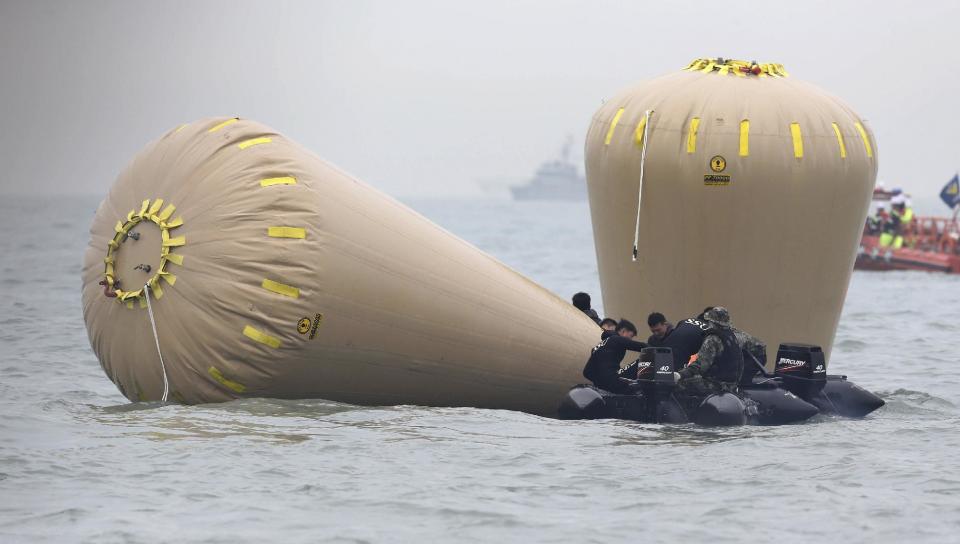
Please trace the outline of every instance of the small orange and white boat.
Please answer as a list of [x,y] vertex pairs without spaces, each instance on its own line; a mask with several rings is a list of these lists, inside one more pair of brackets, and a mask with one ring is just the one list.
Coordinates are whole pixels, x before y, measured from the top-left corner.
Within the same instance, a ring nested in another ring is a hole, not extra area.
[[960,181],[956,175],[941,192],[941,199],[955,210],[953,217],[915,216],[910,211],[906,216],[907,220],[901,222],[886,210],[886,203],[897,199],[898,193],[879,188],[874,190],[872,207],[876,212],[867,219],[854,269],[883,271],[894,270],[918,270],[949,273],[960,273],[960,250],[958,246],[960,235],[957,214],[960,209]]

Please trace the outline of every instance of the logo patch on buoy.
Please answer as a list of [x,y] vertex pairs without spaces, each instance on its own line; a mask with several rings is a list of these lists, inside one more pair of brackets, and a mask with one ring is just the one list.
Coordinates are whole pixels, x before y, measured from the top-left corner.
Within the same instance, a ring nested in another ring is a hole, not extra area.
[[310,318],[305,318],[300,319],[297,324],[297,331],[301,334],[306,334],[310,330],[311,326],[311,322]]
[[730,185],[731,179],[729,175],[704,175],[704,185],[709,186],[725,186]]
[[724,171],[726,166],[726,159],[722,156],[718,155],[710,158],[710,167],[714,172],[719,173]]

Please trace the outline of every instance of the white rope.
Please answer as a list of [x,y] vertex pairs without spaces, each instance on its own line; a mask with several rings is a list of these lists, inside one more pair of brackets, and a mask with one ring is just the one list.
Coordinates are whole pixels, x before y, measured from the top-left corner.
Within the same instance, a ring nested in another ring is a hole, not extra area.
[[638,251],[640,220],[640,209],[644,175],[644,169],[646,152],[648,145],[648,133],[650,125],[650,120],[653,110],[646,110],[645,115],[643,138],[643,144],[641,152],[640,173],[640,178],[638,192],[638,199],[634,241],[632,255],[632,261],[636,262],[638,258]]
[[147,303],[147,307],[150,320],[158,354],[160,360],[163,377],[164,387],[162,398],[162,402],[167,402],[169,390],[169,385],[166,371],[160,348],[157,330],[150,300],[149,282],[144,287],[145,293],[144,293]]

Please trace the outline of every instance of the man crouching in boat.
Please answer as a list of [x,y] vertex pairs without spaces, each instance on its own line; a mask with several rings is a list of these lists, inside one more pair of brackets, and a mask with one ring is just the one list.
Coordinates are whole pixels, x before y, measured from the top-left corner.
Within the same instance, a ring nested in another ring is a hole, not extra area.
[[628,350],[639,352],[648,345],[644,343],[632,340],[637,335],[637,330],[634,324],[626,320],[622,320],[617,325],[616,333],[605,332],[599,344],[594,347],[583,371],[583,375],[598,388],[617,394],[631,394],[636,388],[635,382],[618,376],[620,364]]
[[722,307],[714,307],[703,313],[703,319],[688,319],[678,324],[673,332],[665,338],[664,345],[673,348],[676,366],[687,364],[674,374],[682,391],[691,395],[702,396],[724,391],[736,392],[744,364],[741,349],[730,321],[729,311]]

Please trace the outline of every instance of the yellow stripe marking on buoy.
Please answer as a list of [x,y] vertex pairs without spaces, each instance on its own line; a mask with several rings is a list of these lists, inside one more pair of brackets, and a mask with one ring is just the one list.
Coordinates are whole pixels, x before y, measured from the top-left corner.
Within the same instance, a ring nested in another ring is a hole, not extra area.
[[208,133],[216,132],[225,127],[235,123],[240,120],[237,118],[233,118],[222,122],[209,129]]
[[268,236],[278,238],[305,239],[306,233],[304,228],[280,226],[268,227]]
[[840,153],[840,158],[845,159],[847,155],[844,140],[841,132],[837,123],[832,123],[832,127],[835,133],[838,142]]
[[638,147],[642,147],[644,142],[644,136],[646,125],[647,120],[647,116],[645,114],[641,119],[637,126],[635,130],[634,138],[635,142]]
[[267,290],[275,293],[293,298],[298,298],[300,292],[298,288],[267,279],[264,279],[261,286]]
[[624,108],[619,108],[613,119],[605,137],[605,145],[609,145],[613,137],[614,131],[620,120],[624,112]]
[[269,137],[259,137],[247,140],[246,140],[237,144],[240,149],[245,149],[253,146],[272,142],[272,139]]
[[242,393],[246,391],[246,387],[238,382],[227,379],[216,367],[210,366],[208,372],[218,383],[238,393]]
[[297,183],[295,177],[281,177],[261,179],[260,183],[261,187],[268,187],[276,185],[292,185]]
[[869,138],[864,128],[860,122],[856,122],[855,126],[861,137],[868,157],[873,157],[873,152],[872,147],[870,143]]
[[[700,118],[696,117],[691,119],[688,129],[687,140],[687,146],[686,150],[689,155],[696,151],[697,135],[698,129],[700,122]],[[712,65],[710,69],[712,70]]]
[[803,144],[801,130],[799,123],[792,123],[790,127],[793,143],[794,154],[795,158],[803,158]]
[[747,118],[740,122],[739,143],[739,156],[745,157],[749,155],[749,134],[750,122]]
[[247,325],[243,330],[243,334],[255,341],[276,349],[280,347],[281,342],[278,338],[274,337]]

